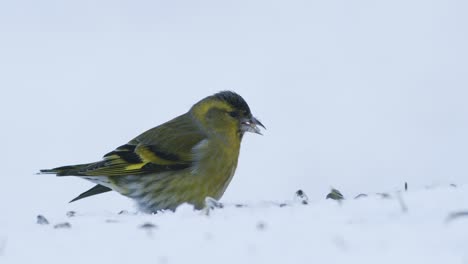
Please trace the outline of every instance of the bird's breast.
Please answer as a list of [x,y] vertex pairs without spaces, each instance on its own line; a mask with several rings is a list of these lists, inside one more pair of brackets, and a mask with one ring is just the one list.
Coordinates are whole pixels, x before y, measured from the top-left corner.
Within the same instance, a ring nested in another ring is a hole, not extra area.
[[219,142],[215,140],[204,140],[197,145],[194,149],[195,161],[192,172],[199,182],[198,187],[205,197],[209,196],[216,199],[220,199],[230,182],[236,170],[239,156],[240,144],[227,144],[224,142]]

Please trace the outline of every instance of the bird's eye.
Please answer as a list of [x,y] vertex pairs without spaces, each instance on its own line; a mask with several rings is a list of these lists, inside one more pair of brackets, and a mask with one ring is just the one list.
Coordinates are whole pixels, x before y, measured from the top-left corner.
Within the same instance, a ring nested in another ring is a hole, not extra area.
[[234,118],[238,118],[239,116],[239,112],[235,111],[231,111],[233,112],[229,112],[229,115]]

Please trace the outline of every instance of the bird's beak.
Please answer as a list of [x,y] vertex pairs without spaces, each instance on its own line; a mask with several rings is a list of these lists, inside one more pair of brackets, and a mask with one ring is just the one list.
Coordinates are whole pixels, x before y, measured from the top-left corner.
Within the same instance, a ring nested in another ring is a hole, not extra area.
[[242,119],[241,122],[241,131],[244,132],[250,132],[262,135],[260,128],[258,126],[262,127],[262,128],[266,129],[264,125],[258,120],[255,117],[251,116],[253,117]]

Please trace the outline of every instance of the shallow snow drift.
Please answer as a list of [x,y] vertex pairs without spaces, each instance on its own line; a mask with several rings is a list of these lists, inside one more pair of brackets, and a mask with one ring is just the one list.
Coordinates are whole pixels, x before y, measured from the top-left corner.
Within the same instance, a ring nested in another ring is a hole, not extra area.
[[190,205],[183,205],[175,212],[164,212],[153,215],[139,214],[125,211],[119,212],[72,212],[46,211],[40,218],[31,217],[29,224],[23,225],[10,222],[10,228],[0,231],[0,262],[9,264],[20,263],[118,263],[318,263],[468,263],[468,219],[467,215],[468,186],[449,186],[422,190],[384,194],[369,194],[356,199],[352,198],[339,201],[327,199],[303,203],[304,199],[297,199],[287,202],[265,202],[246,205],[226,204],[221,208],[195,212]]

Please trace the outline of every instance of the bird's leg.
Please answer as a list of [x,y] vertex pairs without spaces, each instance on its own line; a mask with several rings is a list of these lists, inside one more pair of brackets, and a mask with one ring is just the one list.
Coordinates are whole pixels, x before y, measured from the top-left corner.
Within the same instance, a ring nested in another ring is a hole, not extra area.
[[222,208],[225,206],[222,203],[215,199],[211,197],[206,197],[205,200],[205,208],[208,209]]

